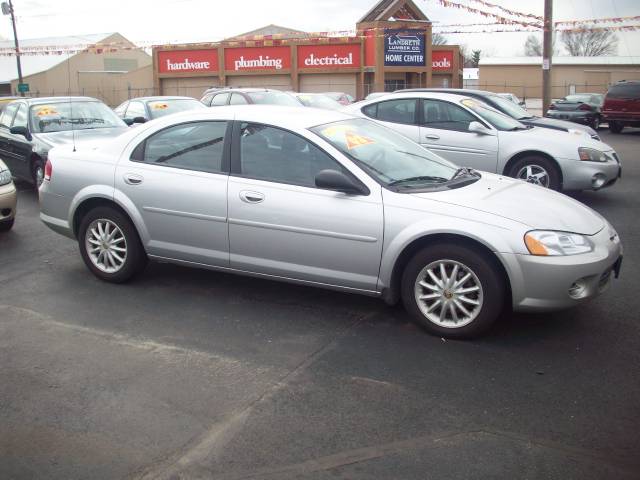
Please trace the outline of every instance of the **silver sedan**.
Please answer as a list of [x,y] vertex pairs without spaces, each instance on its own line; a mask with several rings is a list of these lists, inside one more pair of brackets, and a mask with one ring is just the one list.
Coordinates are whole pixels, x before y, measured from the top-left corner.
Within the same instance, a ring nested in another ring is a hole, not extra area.
[[52,229],[77,241],[86,267],[104,281],[123,282],[142,271],[148,259],[238,273],[381,297],[391,305],[401,299],[415,320],[434,334],[451,337],[472,337],[489,328],[505,305],[520,311],[539,311],[577,306],[605,291],[620,268],[622,248],[614,228],[596,212],[564,195],[514,179],[458,167],[395,132],[366,119],[357,119],[338,112],[268,106],[245,106],[186,112],[158,119],[105,143],[54,148],[49,155],[44,183],[40,189],[41,219]]

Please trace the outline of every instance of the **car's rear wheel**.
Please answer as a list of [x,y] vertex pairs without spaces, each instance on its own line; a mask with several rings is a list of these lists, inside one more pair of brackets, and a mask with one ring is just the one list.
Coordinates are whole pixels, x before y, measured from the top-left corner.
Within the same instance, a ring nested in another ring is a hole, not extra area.
[[401,287],[403,303],[416,322],[431,333],[444,337],[457,338],[468,338],[476,336],[487,330],[495,321],[503,308],[506,290],[504,280],[492,262],[475,249],[455,244],[437,244],[419,251],[410,261],[404,270]]
[[114,283],[120,283],[125,282],[144,269],[147,258],[134,225],[127,217],[117,210],[109,207],[97,207],[87,213],[80,223],[78,239],[81,255],[88,268],[100,279]]
[[612,133],[621,133],[624,127],[624,125],[618,122],[614,121],[608,121],[609,129]]
[[5,232],[9,231],[13,227],[15,219],[11,218],[12,219],[0,222],[0,232]]
[[520,179],[530,183],[554,190],[560,190],[561,186],[560,173],[557,166],[553,162],[546,158],[534,155],[530,155],[519,159],[512,165],[507,173],[508,176]]
[[44,163],[40,158],[33,160],[32,167],[32,179],[35,186],[38,189],[44,180]]

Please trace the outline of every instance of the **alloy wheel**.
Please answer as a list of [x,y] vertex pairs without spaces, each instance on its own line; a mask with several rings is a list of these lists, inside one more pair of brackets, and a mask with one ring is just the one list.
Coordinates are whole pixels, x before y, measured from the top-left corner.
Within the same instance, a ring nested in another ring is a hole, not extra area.
[[127,255],[127,244],[124,235],[119,227],[112,220],[101,218],[93,221],[86,230],[85,239],[85,245],[88,256],[94,266],[103,272],[112,274],[117,272],[122,269],[126,261]]
[[548,188],[550,183],[550,178],[549,174],[546,169],[539,165],[532,164],[523,166],[516,174],[516,178],[524,180],[528,183],[530,183]]

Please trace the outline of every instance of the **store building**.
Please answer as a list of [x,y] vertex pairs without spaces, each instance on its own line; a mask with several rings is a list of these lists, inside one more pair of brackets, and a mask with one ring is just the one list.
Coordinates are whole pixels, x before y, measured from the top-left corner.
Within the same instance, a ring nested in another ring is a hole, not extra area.
[[153,49],[154,89],[162,95],[186,95],[199,98],[206,89],[212,87],[260,87],[309,92],[342,91],[361,99],[371,92],[402,88],[436,86],[462,87],[462,61],[458,45],[431,47],[431,22],[411,0],[381,0],[357,22],[354,36],[335,36],[331,34],[310,34],[273,25],[217,43],[161,46]]

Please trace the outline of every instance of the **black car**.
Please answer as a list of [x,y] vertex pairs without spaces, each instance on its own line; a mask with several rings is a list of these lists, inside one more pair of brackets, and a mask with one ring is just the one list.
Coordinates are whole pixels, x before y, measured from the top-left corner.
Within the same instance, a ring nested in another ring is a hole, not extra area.
[[205,92],[201,102],[208,106],[238,105],[249,104],[264,104],[290,106],[304,106],[301,102],[291,95],[279,90],[260,88],[213,88],[206,91]]
[[44,177],[44,169],[48,153],[52,147],[77,141],[85,141],[113,137],[127,131],[127,126],[112,110],[99,100],[88,97],[45,97],[15,100],[8,104],[0,116],[0,157],[10,169],[13,176],[39,186]]
[[422,91],[439,92],[463,95],[469,97],[476,98],[485,102],[486,104],[526,125],[565,131],[570,131],[581,130],[596,140],[601,140],[596,131],[586,125],[574,124],[568,121],[534,116],[530,113],[511,101],[492,92],[478,90],[464,89],[434,88],[418,88],[412,89],[399,90],[404,92],[409,91]]
[[599,128],[602,116],[602,108],[604,96],[600,94],[586,93],[567,95],[562,99],[552,103],[544,116],[555,119],[565,120],[591,126],[595,131]]
[[129,125],[136,123],[141,123],[173,113],[200,108],[206,108],[203,103],[191,97],[165,96],[151,96],[147,97],[138,97],[126,101],[114,109],[114,112]]

